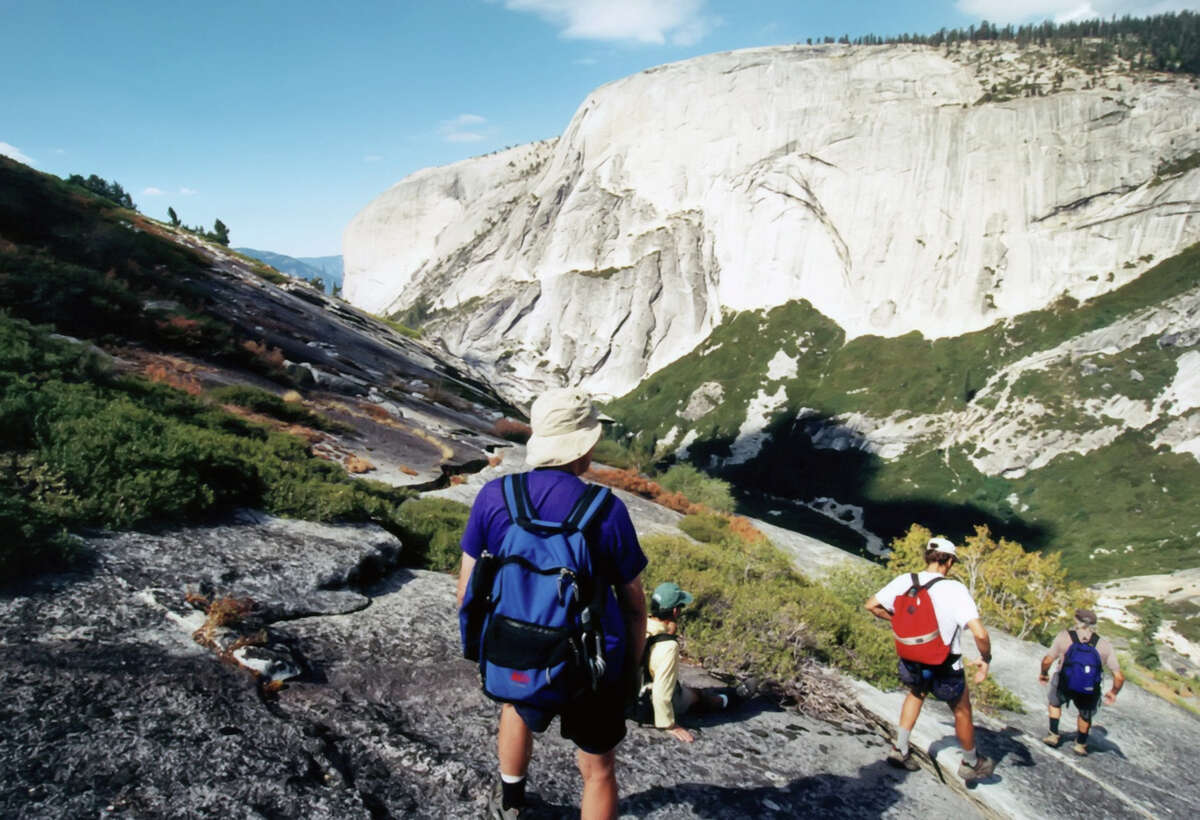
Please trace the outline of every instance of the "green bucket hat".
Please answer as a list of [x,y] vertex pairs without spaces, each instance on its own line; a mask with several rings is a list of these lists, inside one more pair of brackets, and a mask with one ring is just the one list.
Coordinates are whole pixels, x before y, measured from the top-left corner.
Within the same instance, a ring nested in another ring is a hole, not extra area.
[[694,600],[692,595],[684,590],[677,584],[673,582],[664,582],[656,587],[651,597],[652,607],[657,610],[662,611],[670,610],[676,607],[689,604]]

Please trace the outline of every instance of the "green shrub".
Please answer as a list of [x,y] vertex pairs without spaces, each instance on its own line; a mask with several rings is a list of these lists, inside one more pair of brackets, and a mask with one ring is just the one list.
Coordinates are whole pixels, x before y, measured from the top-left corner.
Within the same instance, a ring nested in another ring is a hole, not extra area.
[[222,508],[251,505],[278,514],[318,520],[375,521],[398,534],[402,532],[398,507],[412,493],[375,482],[351,479],[339,466],[314,457],[301,439],[248,422],[172,388],[137,378],[111,376],[100,358],[86,346],[53,338],[48,331],[0,313],[0,457],[7,466],[0,481],[0,526],[6,524],[0,563],[9,575],[62,564],[73,557],[73,541],[65,531],[83,525],[125,529],[151,520],[190,520]]
[[231,385],[213,390],[210,395],[214,401],[237,405],[288,423],[298,424],[335,433],[346,432],[349,427],[310,410],[297,402],[289,402],[277,395],[261,388],[247,385]]
[[705,506],[718,512],[733,513],[735,506],[729,483],[707,475],[689,464],[675,464],[657,478],[657,482],[666,490],[681,493],[694,503]]
[[698,541],[706,543],[719,543],[725,540],[729,535],[729,523],[728,519],[718,515],[710,514],[691,514],[683,517],[678,524],[679,529]]
[[452,500],[433,497],[408,499],[399,509],[399,518],[405,550],[404,555],[406,564],[444,572],[456,572],[459,566],[461,554],[461,540],[470,511],[468,506]]
[[[863,599],[849,602],[831,586],[815,584],[797,573],[784,555],[768,542],[741,542],[731,539],[716,547],[667,536],[653,536],[642,541],[651,562],[645,576],[648,589],[667,579],[675,581],[695,595],[695,602],[685,610],[688,652],[713,670],[742,677],[755,677],[785,692],[796,685],[804,658],[814,658],[884,687],[896,686],[896,663],[889,632],[861,608]],[[856,581],[864,589],[874,582]]]

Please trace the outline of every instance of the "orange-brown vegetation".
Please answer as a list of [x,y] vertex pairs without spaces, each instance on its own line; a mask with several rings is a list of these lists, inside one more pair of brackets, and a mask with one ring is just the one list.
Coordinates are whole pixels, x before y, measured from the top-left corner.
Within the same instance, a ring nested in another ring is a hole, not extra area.
[[450,477],[450,484],[453,486],[460,485],[466,482],[466,477],[459,474],[455,474]]
[[388,412],[386,408],[374,403],[363,403],[362,406],[368,416],[378,421],[392,421],[392,415]]
[[492,432],[495,436],[524,443],[532,434],[532,430],[528,425],[513,419],[505,417],[498,420],[493,424]]
[[310,444],[316,444],[329,438],[325,433],[303,425],[297,424],[291,424],[283,427],[282,431],[288,434],[296,436],[304,440]]
[[245,340],[241,345],[243,349],[250,353],[258,360],[272,369],[279,370],[283,369],[285,359],[280,348],[276,347],[269,347],[264,341],[256,342],[252,340]]
[[693,502],[681,493],[666,490],[659,484],[631,470],[591,468],[584,475],[585,479],[636,494],[684,515],[694,515],[705,514],[719,516],[729,521],[729,530],[743,540],[750,541],[767,541],[766,536],[744,517],[728,515]]
[[[191,344],[197,344],[202,341],[204,333],[202,324],[199,320],[176,314],[173,314],[165,319],[156,321],[157,327],[165,336]],[[116,278],[116,272],[110,269],[106,275],[110,279]]]
[[153,382],[165,384],[194,396],[200,395],[203,391],[198,379],[190,373],[190,368],[186,370],[172,366],[171,361],[155,361],[146,365],[143,371],[144,376]]
[[584,477],[590,480],[636,494],[686,515],[700,512],[704,508],[693,503],[681,493],[667,491],[659,484],[631,470],[592,468],[587,471]]
[[[231,595],[212,600],[207,606],[206,617],[203,625],[193,633],[193,639],[199,644],[216,647],[216,638],[218,630],[233,626],[243,621],[248,614],[253,611],[254,605],[253,601],[247,598],[235,598]],[[206,599],[189,593],[187,600],[194,605],[203,603]]]
[[406,466],[401,466],[400,469],[401,472],[407,475],[413,476],[418,475],[418,471]]
[[368,472],[376,469],[374,465],[366,459],[357,455],[350,455],[346,460],[345,467],[348,473],[355,474],[359,474]]

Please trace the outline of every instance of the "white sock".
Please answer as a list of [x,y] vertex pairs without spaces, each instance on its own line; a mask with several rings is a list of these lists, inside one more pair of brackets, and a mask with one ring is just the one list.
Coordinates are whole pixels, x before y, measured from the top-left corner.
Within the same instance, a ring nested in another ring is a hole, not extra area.
[[525,779],[526,775],[509,775],[501,772],[500,777],[503,783],[515,784],[520,782]]
[[962,750],[962,762],[969,767],[975,767],[978,761],[977,752],[974,748],[970,751]]
[[909,743],[911,730],[902,728],[898,728],[896,746],[901,755],[907,755],[909,752]]

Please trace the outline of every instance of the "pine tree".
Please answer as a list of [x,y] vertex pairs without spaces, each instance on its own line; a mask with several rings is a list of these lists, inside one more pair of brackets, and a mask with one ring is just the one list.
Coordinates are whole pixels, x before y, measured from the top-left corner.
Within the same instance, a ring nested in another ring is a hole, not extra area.
[[168,209],[168,215],[170,222],[172,226],[177,228],[181,225],[181,221],[173,208],[169,206]]
[[215,220],[213,230],[211,235],[214,240],[220,244],[225,246],[229,246],[229,235],[227,227],[219,218]]

